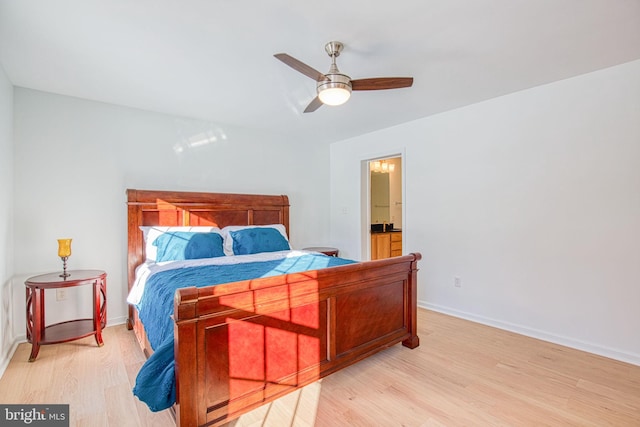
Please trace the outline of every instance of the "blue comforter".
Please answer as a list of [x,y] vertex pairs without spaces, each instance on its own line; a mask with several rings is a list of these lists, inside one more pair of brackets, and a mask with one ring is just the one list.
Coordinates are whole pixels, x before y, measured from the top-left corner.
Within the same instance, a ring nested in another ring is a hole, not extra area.
[[[171,317],[174,307],[173,300],[175,292],[178,288],[195,286],[199,287],[312,270],[353,263],[355,261],[318,254],[308,254],[300,256],[260,262],[253,262],[229,265],[211,265],[183,268],[158,272],[148,279],[142,299],[137,306],[139,315],[154,353],[142,367],[138,374],[133,392],[141,401],[145,402],[152,411],[158,411],[171,407],[175,402],[175,366],[173,342],[173,321]],[[153,292],[145,291],[153,288]]]

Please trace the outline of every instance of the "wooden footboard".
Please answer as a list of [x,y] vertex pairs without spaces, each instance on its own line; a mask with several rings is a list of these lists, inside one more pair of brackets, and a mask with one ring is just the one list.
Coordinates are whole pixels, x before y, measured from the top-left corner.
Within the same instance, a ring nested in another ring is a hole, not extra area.
[[416,334],[417,286],[417,261],[421,259],[420,253],[405,256],[281,276],[200,288],[184,288],[177,291],[174,304],[177,399],[176,410],[177,424],[183,426],[216,426],[229,421],[256,407],[337,371],[385,348],[401,342],[409,348],[418,347],[419,340]]

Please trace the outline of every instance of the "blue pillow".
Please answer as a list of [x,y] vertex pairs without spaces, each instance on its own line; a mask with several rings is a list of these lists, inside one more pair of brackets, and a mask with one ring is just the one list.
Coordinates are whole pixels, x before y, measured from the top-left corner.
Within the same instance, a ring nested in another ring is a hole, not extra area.
[[157,248],[156,262],[166,261],[196,259],[205,258],[220,257],[225,255],[223,249],[223,239],[221,235],[217,233],[187,232],[175,231],[177,232],[167,232],[160,235],[153,243]]
[[272,252],[286,250],[290,249],[289,243],[279,231],[274,228],[256,227],[229,232],[233,241],[233,251],[235,255],[242,255],[259,253],[264,252]]

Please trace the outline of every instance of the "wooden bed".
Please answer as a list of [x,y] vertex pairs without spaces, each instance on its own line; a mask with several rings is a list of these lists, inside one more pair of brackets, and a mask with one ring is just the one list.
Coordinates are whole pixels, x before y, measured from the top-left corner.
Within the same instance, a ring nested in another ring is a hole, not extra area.
[[[420,253],[387,259],[358,263],[318,270],[199,288],[181,288],[176,292],[174,302],[174,345],[177,379],[175,412],[177,426],[219,426],[250,410],[339,370],[381,350],[401,342],[405,347],[414,348],[419,345],[416,324],[417,294],[417,261],[421,259]],[[139,228],[144,225],[171,226],[210,226],[283,224],[289,233],[289,202],[287,196],[131,190],[127,191],[128,203],[128,278],[130,290],[134,280],[135,268],[145,260],[143,235]],[[128,327],[133,329],[146,355],[152,353],[134,307],[130,305]]]

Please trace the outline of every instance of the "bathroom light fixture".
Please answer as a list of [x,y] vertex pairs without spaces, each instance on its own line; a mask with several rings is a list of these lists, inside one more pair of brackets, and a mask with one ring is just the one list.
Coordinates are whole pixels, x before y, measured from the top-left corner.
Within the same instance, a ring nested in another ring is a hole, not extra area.
[[383,160],[381,161],[378,160],[370,162],[370,169],[372,172],[383,173],[390,173],[395,171],[395,164]]

